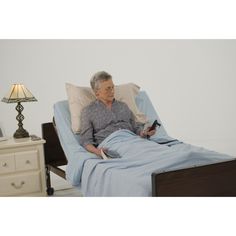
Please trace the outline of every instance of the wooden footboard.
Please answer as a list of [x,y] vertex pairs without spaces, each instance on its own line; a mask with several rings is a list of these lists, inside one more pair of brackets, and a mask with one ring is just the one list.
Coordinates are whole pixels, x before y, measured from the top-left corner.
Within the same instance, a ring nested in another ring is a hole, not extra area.
[[186,169],[161,173],[152,173],[152,195],[155,196],[236,196],[236,160],[232,160],[215,164],[207,165],[199,167],[195,167]]

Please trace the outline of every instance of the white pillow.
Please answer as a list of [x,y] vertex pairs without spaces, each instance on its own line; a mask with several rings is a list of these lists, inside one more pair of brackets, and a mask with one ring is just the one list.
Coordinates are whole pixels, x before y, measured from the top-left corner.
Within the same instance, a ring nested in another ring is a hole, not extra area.
[[[66,88],[68,99],[69,107],[71,115],[71,127],[74,133],[79,133],[80,131],[80,122],[81,112],[83,108],[87,106],[96,99],[95,95],[92,89],[88,87],[81,87],[66,83]],[[145,123],[147,120],[146,116],[142,113],[139,110],[135,102],[135,98],[139,92],[140,87],[132,83],[128,83],[128,84],[119,85],[115,86],[115,99],[119,101],[125,102],[133,113],[137,122]]]

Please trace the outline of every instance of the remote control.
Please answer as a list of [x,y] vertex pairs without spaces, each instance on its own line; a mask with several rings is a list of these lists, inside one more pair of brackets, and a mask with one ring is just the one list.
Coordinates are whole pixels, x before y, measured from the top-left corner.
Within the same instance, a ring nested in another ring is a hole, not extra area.
[[121,158],[121,157],[118,152],[114,151],[107,149],[109,150],[103,150],[103,151],[108,157],[113,158]]
[[42,140],[41,139],[41,138],[35,135],[30,135],[32,141]]
[[161,124],[157,122],[159,121],[155,120],[152,125],[149,129],[148,131],[152,131],[152,130],[156,129],[156,126],[161,126]]

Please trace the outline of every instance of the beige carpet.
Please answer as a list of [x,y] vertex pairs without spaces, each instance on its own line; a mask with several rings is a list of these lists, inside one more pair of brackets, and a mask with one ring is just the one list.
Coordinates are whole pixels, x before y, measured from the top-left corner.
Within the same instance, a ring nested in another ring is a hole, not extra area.
[[[51,172],[51,184],[54,189],[54,197],[82,197],[82,195],[80,191],[76,188],[74,187],[64,179],[58,176]],[[65,169],[65,166],[63,166],[59,168]]]

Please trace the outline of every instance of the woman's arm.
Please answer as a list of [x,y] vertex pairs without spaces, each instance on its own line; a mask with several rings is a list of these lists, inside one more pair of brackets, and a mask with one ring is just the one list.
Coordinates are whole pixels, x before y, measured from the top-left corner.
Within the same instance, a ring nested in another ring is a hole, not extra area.
[[91,144],[87,144],[85,147],[87,151],[88,151],[97,155],[97,156],[102,157],[101,150],[101,148],[97,148],[93,145]]

